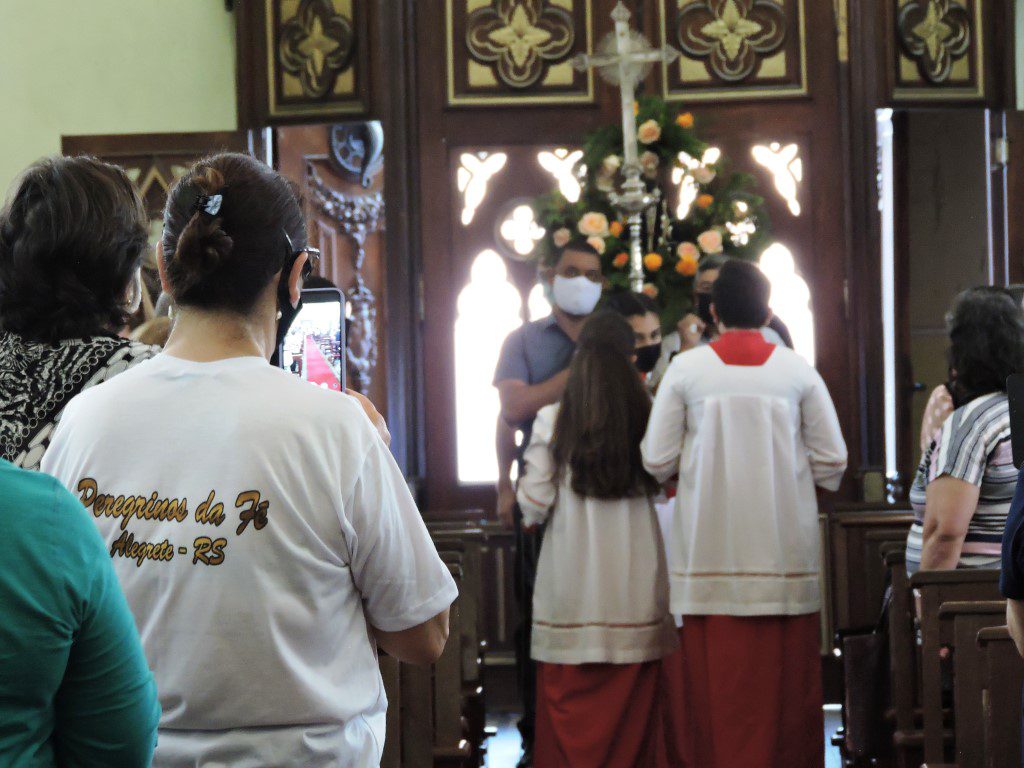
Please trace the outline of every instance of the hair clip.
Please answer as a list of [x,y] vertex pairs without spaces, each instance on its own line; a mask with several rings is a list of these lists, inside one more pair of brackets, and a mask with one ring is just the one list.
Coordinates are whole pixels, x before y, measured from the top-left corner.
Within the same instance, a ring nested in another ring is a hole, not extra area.
[[219,193],[211,195],[202,194],[196,199],[195,212],[202,212],[212,217],[217,216],[223,204],[223,193]]

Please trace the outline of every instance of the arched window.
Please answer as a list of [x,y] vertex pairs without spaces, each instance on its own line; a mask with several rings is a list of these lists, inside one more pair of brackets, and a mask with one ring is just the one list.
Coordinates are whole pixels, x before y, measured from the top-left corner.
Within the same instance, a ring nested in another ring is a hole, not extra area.
[[495,427],[500,408],[497,391],[493,386],[493,376],[502,344],[506,336],[521,324],[522,301],[519,292],[509,283],[505,262],[495,251],[488,249],[478,254],[474,260],[469,284],[458,295],[455,328],[455,378],[458,478],[460,483],[493,483],[497,478],[498,472],[495,451]]

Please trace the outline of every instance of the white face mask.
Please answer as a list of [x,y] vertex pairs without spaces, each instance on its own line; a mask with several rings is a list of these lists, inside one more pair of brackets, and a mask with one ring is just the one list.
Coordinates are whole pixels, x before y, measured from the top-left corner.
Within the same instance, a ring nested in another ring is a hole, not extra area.
[[585,316],[591,314],[599,301],[602,293],[602,285],[582,276],[571,278],[556,276],[553,282],[553,293],[555,304],[566,313],[576,316]]

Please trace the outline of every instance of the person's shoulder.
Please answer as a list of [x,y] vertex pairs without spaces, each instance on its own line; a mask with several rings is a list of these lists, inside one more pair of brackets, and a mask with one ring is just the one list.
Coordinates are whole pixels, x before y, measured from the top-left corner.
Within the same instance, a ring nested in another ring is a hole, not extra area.
[[286,423],[294,419],[302,419],[327,427],[325,434],[347,435],[360,441],[376,437],[377,431],[357,399],[345,393],[320,387],[305,381],[292,373],[268,364],[267,369],[261,375],[266,384],[266,395],[271,396],[279,405],[279,418]]
[[954,410],[952,414],[942,426],[952,431],[961,432],[976,430],[1009,429],[1009,401],[1005,392],[995,392],[975,398]]
[[98,536],[95,526],[78,500],[55,478],[45,473],[22,469],[4,461],[0,461],[0,496],[4,501],[3,507],[5,515],[10,515],[20,520],[19,524],[4,526],[10,531],[20,530],[37,534],[45,528],[47,538],[60,540],[70,544],[83,542],[91,547],[95,542],[91,540]]

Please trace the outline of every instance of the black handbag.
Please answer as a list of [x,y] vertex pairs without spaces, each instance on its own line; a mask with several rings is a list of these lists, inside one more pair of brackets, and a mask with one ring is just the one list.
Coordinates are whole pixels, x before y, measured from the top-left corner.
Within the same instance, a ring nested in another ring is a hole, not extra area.
[[879,621],[871,630],[845,634],[841,639],[844,692],[843,710],[844,732],[844,750],[849,758],[867,760],[888,753],[891,747],[891,731],[885,717],[889,699],[889,645],[887,617],[892,588],[887,591]]

